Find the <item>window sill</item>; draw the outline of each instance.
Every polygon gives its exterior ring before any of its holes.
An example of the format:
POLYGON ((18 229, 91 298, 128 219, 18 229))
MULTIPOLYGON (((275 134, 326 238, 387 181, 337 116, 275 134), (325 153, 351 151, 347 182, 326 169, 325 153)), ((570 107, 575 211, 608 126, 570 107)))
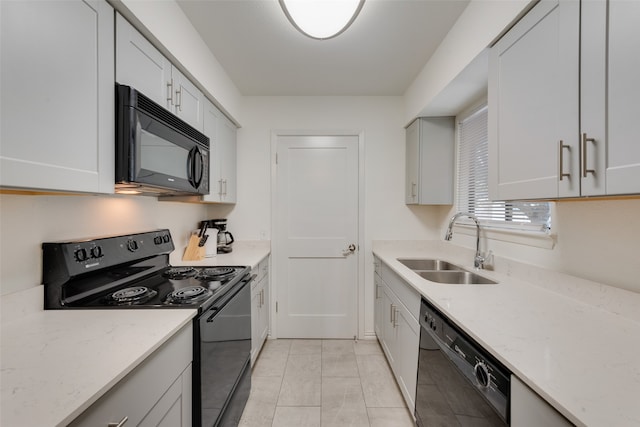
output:
MULTIPOLYGON (((516 230, 485 227, 481 225, 481 236, 487 239, 501 241, 546 249, 553 249, 556 242, 556 235, 552 233, 516 230)), ((475 237, 476 233, 476 229, 475 225, 457 224, 454 227, 454 233, 459 233, 475 237)))

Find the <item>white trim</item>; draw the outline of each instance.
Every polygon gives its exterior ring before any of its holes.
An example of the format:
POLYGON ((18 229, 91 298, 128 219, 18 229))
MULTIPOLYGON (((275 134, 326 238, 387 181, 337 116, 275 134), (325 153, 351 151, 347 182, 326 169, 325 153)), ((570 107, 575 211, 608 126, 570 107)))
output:
MULTIPOLYGON (((364 237, 365 229, 364 225, 365 191, 365 150, 364 138, 365 132, 361 130, 271 130, 271 237, 271 252, 272 260, 276 260, 279 254, 278 239, 274 238, 278 233, 276 217, 277 195, 277 169, 276 158, 278 137, 295 135, 306 136, 358 136, 358 165, 359 169, 358 180, 358 236, 357 241, 358 249, 356 253, 358 258, 357 267, 357 291, 356 315, 357 323, 356 328, 357 338, 362 339, 366 338, 365 327, 366 315, 365 294, 365 270, 364 237)), ((277 298, 277 289, 278 277, 277 262, 273 261, 271 267, 270 296, 271 294, 270 321, 271 338, 278 339, 278 335, 275 309, 277 298)))

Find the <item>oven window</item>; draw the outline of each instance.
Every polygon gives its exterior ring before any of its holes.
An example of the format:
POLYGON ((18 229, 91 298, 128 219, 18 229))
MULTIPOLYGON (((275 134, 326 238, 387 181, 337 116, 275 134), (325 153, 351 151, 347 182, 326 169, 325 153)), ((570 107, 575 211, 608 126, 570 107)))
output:
POLYGON ((178 178, 187 179, 187 169, 189 150, 185 148, 170 142, 144 129, 140 129, 140 147, 141 153, 140 158, 141 162, 140 167, 145 170, 151 171, 173 177, 178 178))

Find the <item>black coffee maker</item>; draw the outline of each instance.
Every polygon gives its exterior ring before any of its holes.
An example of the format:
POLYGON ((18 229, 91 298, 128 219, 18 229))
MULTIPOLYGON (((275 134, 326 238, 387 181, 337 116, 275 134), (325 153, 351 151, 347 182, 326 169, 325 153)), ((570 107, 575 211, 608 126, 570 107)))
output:
POLYGON ((227 219, 213 219, 208 221, 208 227, 218 229, 217 240, 217 253, 230 253, 232 250, 232 244, 234 241, 233 235, 226 230, 227 224, 227 219))

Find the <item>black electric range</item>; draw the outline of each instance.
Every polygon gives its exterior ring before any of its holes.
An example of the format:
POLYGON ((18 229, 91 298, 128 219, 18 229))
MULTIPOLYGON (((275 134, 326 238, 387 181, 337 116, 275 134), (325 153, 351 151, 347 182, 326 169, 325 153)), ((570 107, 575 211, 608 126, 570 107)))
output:
POLYGON ((61 242, 43 243, 44 309, 194 309, 198 311, 193 324, 193 426, 237 426, 250 392, 251 307, 250 284, 254 277, 247 266, 205 266, 201 267, 173 266, 169 265, 169 254, 175 249, 169 230, 163 229, 149 232, 61 242))
POLYGON ((228 266, 174 267, 169 265, 169 253, 175 249, 169 230, 159 230, 151 232, 65 242, 43 243, 43 283, 45 287, 45 309, 94 308, 193 308, 203 311, 251 272, 249 267, 228 266))

